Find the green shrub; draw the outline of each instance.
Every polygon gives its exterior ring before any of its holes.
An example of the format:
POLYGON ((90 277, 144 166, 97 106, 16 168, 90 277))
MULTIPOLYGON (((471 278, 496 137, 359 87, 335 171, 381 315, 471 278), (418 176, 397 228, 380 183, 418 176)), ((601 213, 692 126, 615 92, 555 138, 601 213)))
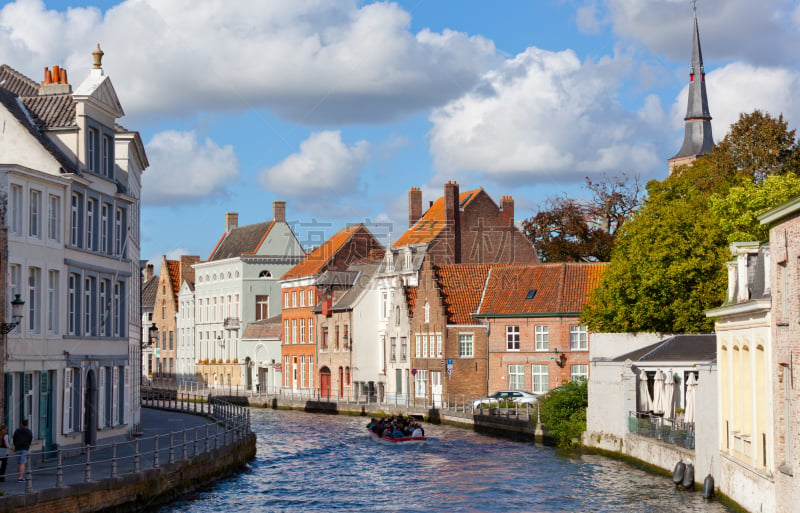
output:
POLYGON ((541 400, 541 417, 548 434, 553 437, 558 447, 563 448, 568 448, 575 445, 575 439, 579 440, 582 433, 586 428, 586 409, 588 405, 588 388, 587 381, 582 379, 567 383, 549 393, 541 400))

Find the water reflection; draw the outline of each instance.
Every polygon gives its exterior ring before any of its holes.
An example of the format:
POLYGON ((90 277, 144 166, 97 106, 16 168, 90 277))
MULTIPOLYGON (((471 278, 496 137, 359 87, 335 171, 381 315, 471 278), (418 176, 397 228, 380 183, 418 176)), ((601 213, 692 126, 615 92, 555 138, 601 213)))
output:
POLYGON ((550 449, 483 436, 468 430, 444 426, 425 426, 429 441, 426 445, 395 447, 374 444, 367 437, 364 427, 368 419, 357 417, 314 415, 290 411, 252 410, 252 423, 258 437, 258 455, 247 471, 190 495, 159 510, 197 513, 223 512, 297 512, 320 511, 363 512, 426 512, 447 510, 457 512, 648 512, 658 510, 690 512, 724 512, 729 511, 718 503, 706 503, 699 494, 675 491, 670 479, 649 474, 623 463, 597 456, 563 457, 550 449))

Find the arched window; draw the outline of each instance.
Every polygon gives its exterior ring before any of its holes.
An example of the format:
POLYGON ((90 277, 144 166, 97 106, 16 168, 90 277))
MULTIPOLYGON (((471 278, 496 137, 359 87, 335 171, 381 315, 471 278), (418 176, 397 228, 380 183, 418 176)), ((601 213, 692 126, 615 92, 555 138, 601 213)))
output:
POLYGON ((349 386, 350 384, 350 370, 349 366, 345 368, 345 384, 349 386))
POLYGON ((400 309, 399 305, 397 305, 395 310, 396 316, 396 325, 400 326, 400 309))
POLYGON ((424 322, 429 324, 430 320, 430 306, 427 300, 426 301, 424 305, 424 322))
POLYGON ((258 277, 261 278, 268 278, 272 277, 271 272, 267 270, 263 270, 259 273, 258 277))

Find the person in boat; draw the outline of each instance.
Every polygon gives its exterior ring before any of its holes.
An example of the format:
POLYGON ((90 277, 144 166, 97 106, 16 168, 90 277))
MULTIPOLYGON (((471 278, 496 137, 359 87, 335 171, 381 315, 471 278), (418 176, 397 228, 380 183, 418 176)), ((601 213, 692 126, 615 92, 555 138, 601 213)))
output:
POLYGON ((414 428, 411 434, 412 437, 416 438, 420 438, 424 437, 424 434, 420 425, 418 424, 414 424, 414 428))
POLYGON ((407 436, 401 429, 399 426, 395 426, 395 427, 391 434, 391 437, 395 439, 404 438, 407 436))

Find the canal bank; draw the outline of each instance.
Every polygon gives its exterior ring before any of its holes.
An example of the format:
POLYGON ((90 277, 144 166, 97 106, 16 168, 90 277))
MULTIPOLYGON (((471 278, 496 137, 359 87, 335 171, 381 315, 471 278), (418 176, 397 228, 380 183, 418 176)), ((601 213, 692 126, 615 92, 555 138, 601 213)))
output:
POLYGON ((215 481, 241 469, 256 456, 256 439, 249 427, 249 410, 217 401, 212 404, 202 404, 195 414, 198 403, 173 401, 149 404, 157 408, 142 408, 144 433, 132 440, 96 447, 72 457, 51 458, 30 470, 24 483, 15 482, 13 454, 9 459, 8 481, 1 484, 0 511, 43 513, 61 513, 132 512, 171 501, 182 494, 215 481))

